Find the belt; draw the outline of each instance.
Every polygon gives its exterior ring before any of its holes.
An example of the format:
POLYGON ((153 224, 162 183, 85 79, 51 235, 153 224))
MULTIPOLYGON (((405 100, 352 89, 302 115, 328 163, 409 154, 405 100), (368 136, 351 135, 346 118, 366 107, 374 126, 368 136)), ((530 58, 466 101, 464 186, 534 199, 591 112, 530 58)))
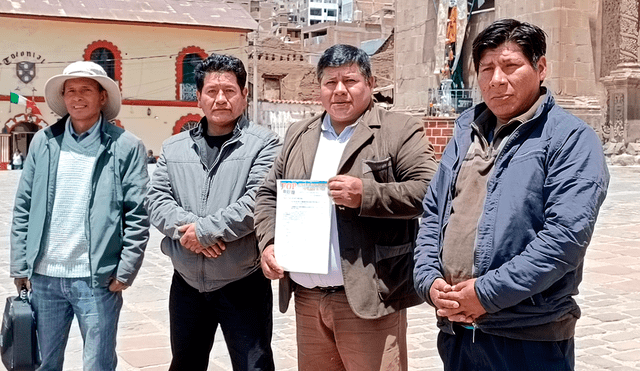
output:
POLYGON ((321 287, 317 286, 312 289, 313 290, 320 291, 326 294, 334 293, 345 290, 344 289, 344 286, 335 286, 321 287))

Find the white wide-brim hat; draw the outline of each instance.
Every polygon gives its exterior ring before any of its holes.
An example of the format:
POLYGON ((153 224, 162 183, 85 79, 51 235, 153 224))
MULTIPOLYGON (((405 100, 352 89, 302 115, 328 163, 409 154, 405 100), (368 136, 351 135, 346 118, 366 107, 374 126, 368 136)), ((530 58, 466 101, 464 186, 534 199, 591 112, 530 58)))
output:
POLYGON ((114 119, 119 113, 121 106, 121 96, 119 88, 116 82, 109 77, 101 66, 96 63, 88 61, 79 61, 71 64, 64 69, 62 74, 51 77, 45 84, 45 98, 48 105, 55 113, 62 117, 66 115, 68 112, 62 95, 65 81, 76 78, 89 78, 97 81, 107 92, 108 97, 106 102, 102 109, 103 116, 107 120, 114 119))

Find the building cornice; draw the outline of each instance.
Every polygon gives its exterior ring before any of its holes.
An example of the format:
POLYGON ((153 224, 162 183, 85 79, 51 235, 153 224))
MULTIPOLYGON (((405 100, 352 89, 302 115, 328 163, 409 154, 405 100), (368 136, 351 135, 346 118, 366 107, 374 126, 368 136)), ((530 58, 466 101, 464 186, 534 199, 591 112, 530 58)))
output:
POLYGON ((250 32, 253 30, 246 28, 231 28, 215 26, 195 25, 190 24, 172 23, 138 21, 118 20, 71 17, 61 17, 42 15, 14 14, 5 13, 0 13, 0 17, 21 19, 42 20, 61 22, 68 22, 81 23, 118 25, 129 26, 133 25, 147 27, 156 27, 201 30, 219 32, 231 32, 235 33, 242 32, 250 32))

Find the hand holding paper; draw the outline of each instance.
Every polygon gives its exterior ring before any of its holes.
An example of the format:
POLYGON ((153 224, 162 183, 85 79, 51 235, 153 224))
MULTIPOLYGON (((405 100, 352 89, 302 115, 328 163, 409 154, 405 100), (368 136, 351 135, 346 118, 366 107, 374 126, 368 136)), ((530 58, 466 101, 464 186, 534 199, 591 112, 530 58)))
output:
POLYGON ((363 184, 361 179, 346 175, 339 175, 329 179, 328 184, 330 194, 335 204, 351 208, 359 208, 362 203, 363 184))
POLYGON ((279 279, 284 277, 284 270, 278 264, 275 257, 274 250, 274 245, 268 245, 262 253, 261 266, 263 273, 265 277, 272 280, 279 279))

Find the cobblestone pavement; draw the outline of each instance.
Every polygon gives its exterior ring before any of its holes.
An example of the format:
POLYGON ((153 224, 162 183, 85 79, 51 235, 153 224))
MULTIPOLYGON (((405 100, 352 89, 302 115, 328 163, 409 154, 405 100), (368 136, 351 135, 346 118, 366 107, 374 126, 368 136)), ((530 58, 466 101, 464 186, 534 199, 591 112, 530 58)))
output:
MULTIPOLYGON (((609 194, 601 211, 592 243, 588 250, 584 270, 584 279, 578 299, 583 311, 583 317, 578 323, 576 338, 576 370, 640 370, 640 167, 612 167, 610 169, 612 176, 609 194)), ((169 332, 167 303, 172 269, 169 260, 159 251, 160 233, 153 229, 145 260, 139 275, 133 287, 124 292, 124 303, 118 336, 119 371, 147 371, 166 370, 170 361, 169 332)), ((409 309, 409 365, 411 370, 430 371, 443 370, 435 347, 436 331, 433 310, 425 304, 409 309)), ((14 195, 20 171, 0 171, 0 297, 12 296, 15 291, 9 275, 9 234, 14 195)), ((292 308, 284 315, 274 309, 274 326, 273 343, 277 370, 288 371, 296 370, 295 322, 292 308)), ((65 370, 81 370, 81 339, 75 321, 66 353, 65 370)), ((213 349, 209 370, 232 370, 221 334, 218 334, 213 349)), ((274 296, 278 290, 274 283, 274 296)))

